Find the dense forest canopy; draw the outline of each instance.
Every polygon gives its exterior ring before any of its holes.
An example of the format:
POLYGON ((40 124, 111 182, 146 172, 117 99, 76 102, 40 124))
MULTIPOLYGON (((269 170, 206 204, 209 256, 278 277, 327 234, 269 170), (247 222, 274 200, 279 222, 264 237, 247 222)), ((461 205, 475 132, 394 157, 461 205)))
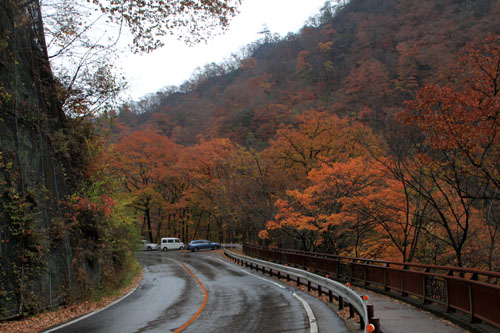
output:
POLYGON ((2 0, 0 6, 0 146, 0 320, 17 318, 76 301, 86 299, 105 290, 115 290, 139 271, 133 254, 140 236, 135 227, 136 214, 129 197, 121 191, 122 179, 109 172, 109 168, 100 162, 107 149, 95 115, 106 113, 124 84, 112 74, 112 62, 116 40, 127 28, 134 39, 132 43, 136 51, 146 52, 161 46, 160 38, 167 33, 181 33, 186 42, 195 42, 225 28, 235 13, 239 0, 203 1, 135 1, 2 0), (116 35, 113 40, 103 39, 102 33, 91 32, 100 18, 107 19, 108 25, 114 24, 116 35))
POLYGON ((127 162, 114 158, 112 163, 132 163, 127 180, 148 174, 148 179, 135 186, 125 185, 141 214, 140 226, 157 237, 173 233, 184 238, 215 237, 222 241, 245 241, 346 255, 498 269, 499 198, 498 193, 498 72, 500 23, 497 19, 500 9, 499 1, 429 1, 354 0, 350 1, 327 1, 319 14, 311 18, 299 33, 283 37, 268 35, 244 49, 238 62, 206 65, 181 87, 171 87, 121 107, 114 117, 110 147, 121 155, 130 154, 127 162), (141 152, 147 140, 159 150, 164 152, 156 157, 141 152), (153 161, 145 170, 139 161, 153 161))
POLYGON ((500 198, 499 130, 500 96, 500 0, 368 0, 330 1, 297 33, 281 37, 267 33, 227 63, 206 65, 181 87, 171 87, 115 108, 116 99, 125 84, 112 69, 115 39, 105 41, 87 33, 94 25, 95 16, 86 11, 93 7, 113 24, 118 35, 125 27, 134 38, 134 50, 147 52, 161 46, 161 36, 178 32, 187 43, 198 41, 227 26, 240 1, 81 1, 55 0, 7 1, 2 1, 0 27, 0 132, 1 271, 0 295, 9 301, 0 311, 2 318, 21 316, 87 295, 98 286, 111 285, 132 270, 134 245, 141 236, 157 243, 161 237, 176 236, 185 241, 201 237, 222 242, 244 242, 361 257, 475 267, 499 270, 500 198), (63 57, 72 61, 67 67, 57 60, 63 57))

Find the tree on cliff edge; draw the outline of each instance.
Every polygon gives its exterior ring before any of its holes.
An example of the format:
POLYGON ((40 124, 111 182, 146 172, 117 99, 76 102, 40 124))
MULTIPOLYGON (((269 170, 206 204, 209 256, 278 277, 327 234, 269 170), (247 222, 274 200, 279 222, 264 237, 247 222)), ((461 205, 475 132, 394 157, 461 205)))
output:
MULTIPOLYGON (((84 296, 103 280, 103 275, 114 269, 118 272, 123 267, 116 267, 121 248, 112 247, 113 239, 102 231, 109 209, 102 209, 88 198, 77 196, 87 189, 98 189, 101 184, 99 180, 86 174, 90 160, 89 149, 93 141, 92 122, 73 118, 78 112, 63 113, 61 103, 68 87, 62 88, 52 74, 47 49, 43 19, 39 0, 1 0, 0 6, 0 253, 0 319, 13 318, 30 314, 84 296), (109 269, 102 270, 101 265, 109 269)), ((160 38, 175 27, 186 27, 187 41, 197 41, 211 32, 205 28, 225 27, 236 11, 239 0, 193 1, 155 0, 146 2, 138 0, 86 1, 80 1, 96 8, 120 27, 128 27, 134 38, 133 42, 138 51, 148 51, 161 46, 160 38), (197 22, 207 22, 206 26, 197 22)), ((78 38, 70 28, 63 33, 78 38)), ((124 237, 123 234, 115 233, 113 237, 124 237)), ((67 0, 55 0, 62 3, 67 0)))

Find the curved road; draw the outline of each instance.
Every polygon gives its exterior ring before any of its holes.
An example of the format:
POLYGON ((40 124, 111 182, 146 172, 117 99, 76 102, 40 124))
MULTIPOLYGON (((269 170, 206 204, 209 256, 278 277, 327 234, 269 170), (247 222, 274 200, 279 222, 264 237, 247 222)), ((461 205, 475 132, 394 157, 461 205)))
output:
POLYGON ((225 259, 220 251, 205 251, 194 253, 183 251, 175 251, 163 252, 155 251, 136 254, 144 269, 143 280, 137 290, 120 302, 94 315, 54 331, 60 332, 160 332, 229 332, 349 332, 344 323, 326 304, 316 298, 262 275, 236 265, 225 259))

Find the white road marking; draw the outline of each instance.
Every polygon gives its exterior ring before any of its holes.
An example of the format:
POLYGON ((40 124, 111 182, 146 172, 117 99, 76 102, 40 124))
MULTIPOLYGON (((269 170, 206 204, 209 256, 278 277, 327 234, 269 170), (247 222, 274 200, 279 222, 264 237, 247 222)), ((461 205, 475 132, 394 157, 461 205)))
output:
POLYGON ((137 288, 138 287, 136 287, 125 295, 119 299, 114 301, 104 308, 91 312, 76 319, 63 324, 48 330, 42 332, 45 333, 49 333, 63 328, 78 322, 84 319, 94 315, 106 309, 123 300, 133 293, 137 288))
MULTIPOLYGON (((279 287, 279 288, 286 289, 286 287, 280 284, 270 280, 266 279, 254 274, 242 269, 238 268, 241 271, 248 274, 253 276, 264 281, 271 283, 279 287)), ((234 267, 233 265, 221 259, 217 259, 220 261, 224 263, 229 266, 234 267)))
POLYGON ((318 330, 317 321, 312 310, 310 306, 303 298, 299 296, 294 292, 293 295, 296 298, 301 302, 308 316, 310 325, 310 332, 312 333, 316 333, 320 332, 318 330))
MULTIPOLYGON (((313 333, 317 333, 319 332, 317 324, 317 321, 310 305, 303 298, 299 296, 294 292, 293 291, 293 296, 299 300, 302 304, 307 314, 309 320, 310 328, 310 332, 313 333)), ((273 284, 283 289, 287 288, 283 286, 282 285, 270 280, 261 277, 242 269, 238 268, 241 271, 253 276, 257 278, 273 284)), ((220 261, 234 268, 234 265, 227 262, 221 259, 217 259, 220 261)))

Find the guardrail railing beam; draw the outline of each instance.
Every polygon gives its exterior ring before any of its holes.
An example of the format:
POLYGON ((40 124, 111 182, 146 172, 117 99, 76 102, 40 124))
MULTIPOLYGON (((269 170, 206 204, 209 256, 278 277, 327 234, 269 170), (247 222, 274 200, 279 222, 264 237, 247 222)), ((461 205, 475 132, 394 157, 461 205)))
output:
MULTIPOLYGON (((280 258, 280 261, 291 266, 309 268, 321 274, 327 274, 338 280, 353 282, 371 289, 383 291, 387 294, 407 300, 415 304, 415 300, 410 300, 408 296, 417 297, 420 301, 419 305, 424 306, 435 304, 442 308, 441 315, 459 312, 463 314, 468 318, 457 323, 466 326, 466 321, 473 323, 481 321, 489 324, 496 328, 500 328, 500 272, 494 272, 458 267, 430 265, 344 257, 332 255, 292 250, 266 248, 249 244, 243 244, 243 252, 252 255, 257 255, 262 259, 280 258)), ((339 307, 343 297, 339 294, 339 307)), ((456 316, 452 317, 446 316, 451 320, 456 320, 456 316)), ((435 312, 437 307, 427 308, 435 312)))
POLYGON ((244 256, 225 250, 224 251, 225 255, 235 262, 245 266, 256 267, 256 271, 259 271, 258 266, 262 267, 262 273, 266 274, 266 269, 270 272, 274 271, 280 274, 286 274, 288 282, 294 276, 298 287, 302 284, 307 285, 308 291, 313 290, 313 283, 321 296, 323 289, 328 291, 331 302, 335 294, 339 302, 339 310, 343 309, 346 302, 349 307, 349 312, 351 319, 356 312, 359 315, 361 328, 366 332, 366 328, 370 320, 367 310, 366 301, 362 299, 359 295, 347 286, 322 276, 303 270, 270 262, 244 256))

